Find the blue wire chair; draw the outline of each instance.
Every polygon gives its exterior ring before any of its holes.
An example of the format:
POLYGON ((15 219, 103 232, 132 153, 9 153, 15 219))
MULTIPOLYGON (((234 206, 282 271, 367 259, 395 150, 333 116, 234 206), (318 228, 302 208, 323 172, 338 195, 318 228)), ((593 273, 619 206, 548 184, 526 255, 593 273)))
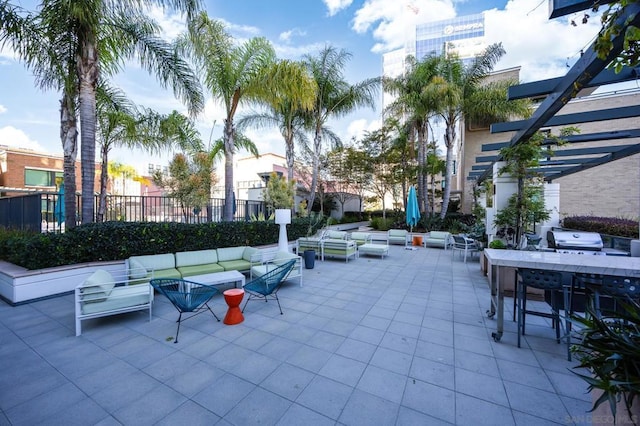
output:
POLYGON ((150 284, 160 293, 167 297, 172 304, 179 312, 178 324, 176 336, 174 343, 178 343, 178 338, 181 322, 207 310, 210 311, 217 321, 221 321, 208 305, 208 301, 220 290, 212 286, 193 282, 181 279, 161 279, 150 279, 150 284), (194 314, 186 318, 182 319, 182 314, 190 312, 194 314))
POLYGON ((263 299, 266 303, 269 298, 274 299, 277 301, 281 316, 283 313, 278 298, 277 293, 281 285, 284 280, 294 267, 296 260, 294 259, 283 264, 261 276, 245 284, 243 288, 248 295, 248 297, 242 310, 243 313, 248 302, 253 299, 263 299))

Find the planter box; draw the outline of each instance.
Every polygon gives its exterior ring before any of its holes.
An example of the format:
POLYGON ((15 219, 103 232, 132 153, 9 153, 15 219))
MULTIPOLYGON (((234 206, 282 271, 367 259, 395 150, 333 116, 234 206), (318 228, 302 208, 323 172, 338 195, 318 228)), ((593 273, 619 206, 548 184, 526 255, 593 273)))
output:
POLYGON ((49 268, 38 270, 30 270, 5 262, 0 261, 0 297, 12 305, 17 305, 48 297, 70 293, 90 275, 98 269, 103 269, 117 275, 122 275, 126 272, 124 260, 120 261, 94 262, 49 268))

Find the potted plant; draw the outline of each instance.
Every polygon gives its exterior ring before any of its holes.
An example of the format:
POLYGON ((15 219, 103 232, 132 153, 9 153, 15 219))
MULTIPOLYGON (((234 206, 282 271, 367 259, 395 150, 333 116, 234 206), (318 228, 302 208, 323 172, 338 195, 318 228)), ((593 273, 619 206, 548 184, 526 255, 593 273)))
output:
POLYGON ((613 420, 619 424, 640 424, 640 403, 637 398, 640 393, 640 305, 637 301, 626 299, 617 301, 620 308, 615 312, 604 312, 598 316, 592 306, 588 306, 585 316, 573 316, 572 320, 583 327, 579 332, 581 340, 571 348, 580 363, 576 368, 589 370, 584 374, 573 372, 586 381, 593 397, 594 424, 598 421, 609 423, 613 420))

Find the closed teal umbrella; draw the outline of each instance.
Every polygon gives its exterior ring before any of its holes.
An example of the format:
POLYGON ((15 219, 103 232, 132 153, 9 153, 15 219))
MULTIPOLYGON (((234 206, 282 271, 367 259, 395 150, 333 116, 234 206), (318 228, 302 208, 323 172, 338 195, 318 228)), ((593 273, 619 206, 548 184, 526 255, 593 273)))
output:
POLYGON ((413 227, 416 226, 421 217, 418 205, 417 197, 415 189, 412 185, 409 189, 409 192, 407 200, 406 213, 406 222, 410 227, 411 233, 413 227))
POLYGON ((60 184, 59 195, 55 198, 57 198, 54 209, 54 215, 55 219, 58 223, 58 226, 61 226, 65 219, 64 191, 64 184, 60 184))

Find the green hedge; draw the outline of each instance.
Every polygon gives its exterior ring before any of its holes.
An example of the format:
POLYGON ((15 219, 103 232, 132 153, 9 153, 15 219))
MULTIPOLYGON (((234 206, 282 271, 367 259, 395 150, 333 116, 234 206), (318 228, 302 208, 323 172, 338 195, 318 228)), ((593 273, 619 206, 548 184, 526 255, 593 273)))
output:
MULTIPOLYGON (((186 251, 245 245, 258 246, 277 243, 280 227, 271 221, 237 222, 222 222, 202 224, 186 224, 174 222, 119 222, 115 221, 83 225, 61 234, 37 234, 25 232, 0 230, 0 259, 30 269, 36 269, 95 261, 122 260, 134 255, 140 255, 186 251)), ((310 222, 308 218, 295 219, 287 227, 288 240, 294 240, 308 233, 310 222)), ((311 234, 315 233, 324 223, 313 223, 311 234)))
POLYGON ((637 238, 639 232, 638 221, 634 220, 618 218, 587 216, 575 216, 563 218, 562 225, 565 228, 589 232, 594 232, 608 235, 631 238, 637 238))

